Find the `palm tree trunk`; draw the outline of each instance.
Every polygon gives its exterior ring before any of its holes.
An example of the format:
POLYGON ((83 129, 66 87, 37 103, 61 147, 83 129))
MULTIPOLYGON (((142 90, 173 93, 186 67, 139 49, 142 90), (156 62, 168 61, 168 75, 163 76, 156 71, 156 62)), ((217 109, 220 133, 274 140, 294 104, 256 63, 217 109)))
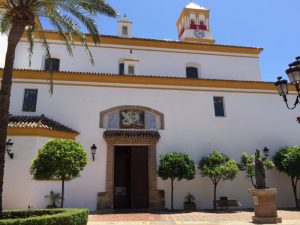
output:
POLYGON ((65 207, 64 206, 64 188, 65 180, 63 177, 62 182, 62 193, 61 204, 61 208, 65 207))
POLYGON ((9 114, 10 100, 12 81, 12 75, 14 63, 16 47, 20 40, 25 29, 26 24, 20 20, 14 20, 8 37, 8 44, 6 56, 4 69, 1 83, 0 98, 0 216, 2 219, 2 212, 3 208, 2 203, 3 185, 5 161, 5 152, 7 135, 8 119, 9 114))

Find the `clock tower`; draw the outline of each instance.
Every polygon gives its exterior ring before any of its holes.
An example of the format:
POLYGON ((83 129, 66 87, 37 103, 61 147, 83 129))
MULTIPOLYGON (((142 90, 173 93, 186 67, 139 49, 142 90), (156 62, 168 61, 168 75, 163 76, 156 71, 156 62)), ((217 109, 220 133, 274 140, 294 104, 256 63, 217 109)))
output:
POLYGON ((216 42, 212 38, 210 29, 209 16, 210 11, 207 9, 191 1, 182 11, 178 19, 177 24, 178 34, 179 38, 181 41, 190 42, 194 42, 210 44, 214 44, 216 42))

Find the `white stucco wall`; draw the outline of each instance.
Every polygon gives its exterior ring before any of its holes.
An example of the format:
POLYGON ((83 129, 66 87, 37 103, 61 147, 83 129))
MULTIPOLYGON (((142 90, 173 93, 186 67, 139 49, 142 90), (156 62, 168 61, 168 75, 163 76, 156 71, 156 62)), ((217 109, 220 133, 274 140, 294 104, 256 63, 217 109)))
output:
MULTIPOLYGON (((198 163, 201 157, 216 149, 225 153, 234 159, 238 160, 242 152, 252 153, 267 146, 273 154, 282 146, 299 144, 299 124, 294 120, 298 116, 297 111, 288 111, 280 98, 276 93, 244 93, 218 92, 206 92, 204 88, 199 88, 192 91, 174 90, 155 90, 131 88, 114 88, 55 85, 54 93, 51 97, 48 92, 48 85, 14 83, 12 91, 12 101, 10 112, 15 115, 26 115, 22 110, 24 88, 38 88, 37 113, 27 113, 27 115, 38 115, 43 114, 80 132, 78 140, 84 147, 91 158, 90 147, 93 143, 98 146, 95 162, 91 161, 82 173, 81 177, 66 184, 66 207, 87 207, 95 211, 97 193, 105 191, 106 145, 103 135, 104 129, 99 129, 99 112, 120 105, 137 105, 149 107, 164 113, 165 119, 165 130, 160 131, 161 138, 157 146, 157 162, 160 155, 173 151, 185 151, 198 163), (226 117, 217 119, 214 115, 213 96, 224 96, 226 117)), ((15 141, 14 150, 16 159, 11 160, 7 159, 6 167, 5 208, 21 208, 27 206, 30 196, 33 207, 45 207, 47 200, 43 197, 52 190, 59 192, 61 184, 48 182, 32 182, 26 168, 40 146, 48 140, 44 138, 11 138, 15 141), (18 199, 22 199, 21 204, 18 199)), ((195 195, 199 208, 210 208, 212 200, 212 185, 208 179, 198 177, 194 180, 188 182, 184 181, 175 184, 175 208, 181 208, 184 197, 188 191, 195 195)), ((251 186, 250 182, 244 178, 244 174, 240 174, 238 178, 232 182, 221 182, 218 188, 218 196, 226 195, 230 198, 240 200, 244 208, 252 205, 248 190, 251 186)), ((279 207, 293 206, 292 192, 289 179, 283 174, 279 174, 275 171, 268 176, 268 185, 279 189, 278 200, 279 207)), ((166 190, 166 206, 169 207, 170 191, 169 181, 162 181, 158 178, 158 188, 166 190)))
POLYGON ((3 68, 4 67, 5 59, 7 48, 7 35, 2 33, 0 33, 0 50, 1 48, 0 55, 0 68, 3 68))
MULTIPOLYGON (((73 57, 68 56, 65 46, 57 44, 51 44, 51 51, 52 55, 61 59, 60 71, 65 71, 103 73, 110 73, 119 74, 119 60, 123 58, 139 60, 137 72, 142 75, 186 77, 186 63, 198 63, 201 67, 201 71, 199 71, 199 77, 203 78, 224 79, 249 80, 261 80, 259 64, 259 59, 252 55, 248 55, 214 52, 187 51, 172 49, 167 49, 151 48, 132 46, 103 45, 96 47, 90 46, 96 63, 93 67, 90 63, 86 51, 83 47, 77 46, 75 48, 73 57), (130 49, 133 49, 133 53, 130 55, 130 49)), ((28 46, 26 42, 22 42, 18 46, 15 64, 15 68, 28 68, 27 52, 28 46)), ((45 57, 39 44, 35 44, 35 51, 33 56, 31 69, 43 70, 45 57)))

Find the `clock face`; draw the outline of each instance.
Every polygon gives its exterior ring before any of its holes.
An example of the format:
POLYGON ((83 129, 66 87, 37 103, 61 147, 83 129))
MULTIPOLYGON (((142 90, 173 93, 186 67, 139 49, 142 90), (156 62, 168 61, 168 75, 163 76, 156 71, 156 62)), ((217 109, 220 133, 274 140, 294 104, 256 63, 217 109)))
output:
POLYGON ((204 38, 205 34, 206 33, 202 30, 198 28, 194 30, 194 35, 198 38, 204 38))

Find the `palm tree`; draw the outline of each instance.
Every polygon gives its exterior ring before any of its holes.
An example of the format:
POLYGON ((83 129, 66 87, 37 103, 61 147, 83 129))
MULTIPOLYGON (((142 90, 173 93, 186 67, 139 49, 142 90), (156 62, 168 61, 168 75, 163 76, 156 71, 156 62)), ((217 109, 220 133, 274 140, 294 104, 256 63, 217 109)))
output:
MULTIPOLYGON (((29 45, 29 64, 30 64, 34 46, 33 33, 41 40, 42 46, 45 52, 46 58, 51 58, 49 46, 46 38, 45 31, 38 26, 37 22, 39 17, 47 18, 56 29, 64 41, 69 54, 72 55, 73 41, 78 40, 85 46, 92 64, 94 63, 93 58, 87 43, 87 38, 79 25, 83 25, 89 32, 95 45, 100 42, 99 36, 99 32, 93 17, 100 13, 112 17, 116 17, 118 13, 104 0, 0 0, 0 33, 8 33, 8 44, 3 74, 1 83, 0 98, 0 217, 2 217, 2 201, 3 183, 5 160, 5 152, 7 133, 9 111, 12 80, 12 76, 16 47, 23 35, 27 36, 29 45)), ((52 74, 50 64, 50 74, 52 74)), ((52 82, 50 86, 52 91, 52 82)), ((52 80, 50 75, 50 82, 52 80)))

